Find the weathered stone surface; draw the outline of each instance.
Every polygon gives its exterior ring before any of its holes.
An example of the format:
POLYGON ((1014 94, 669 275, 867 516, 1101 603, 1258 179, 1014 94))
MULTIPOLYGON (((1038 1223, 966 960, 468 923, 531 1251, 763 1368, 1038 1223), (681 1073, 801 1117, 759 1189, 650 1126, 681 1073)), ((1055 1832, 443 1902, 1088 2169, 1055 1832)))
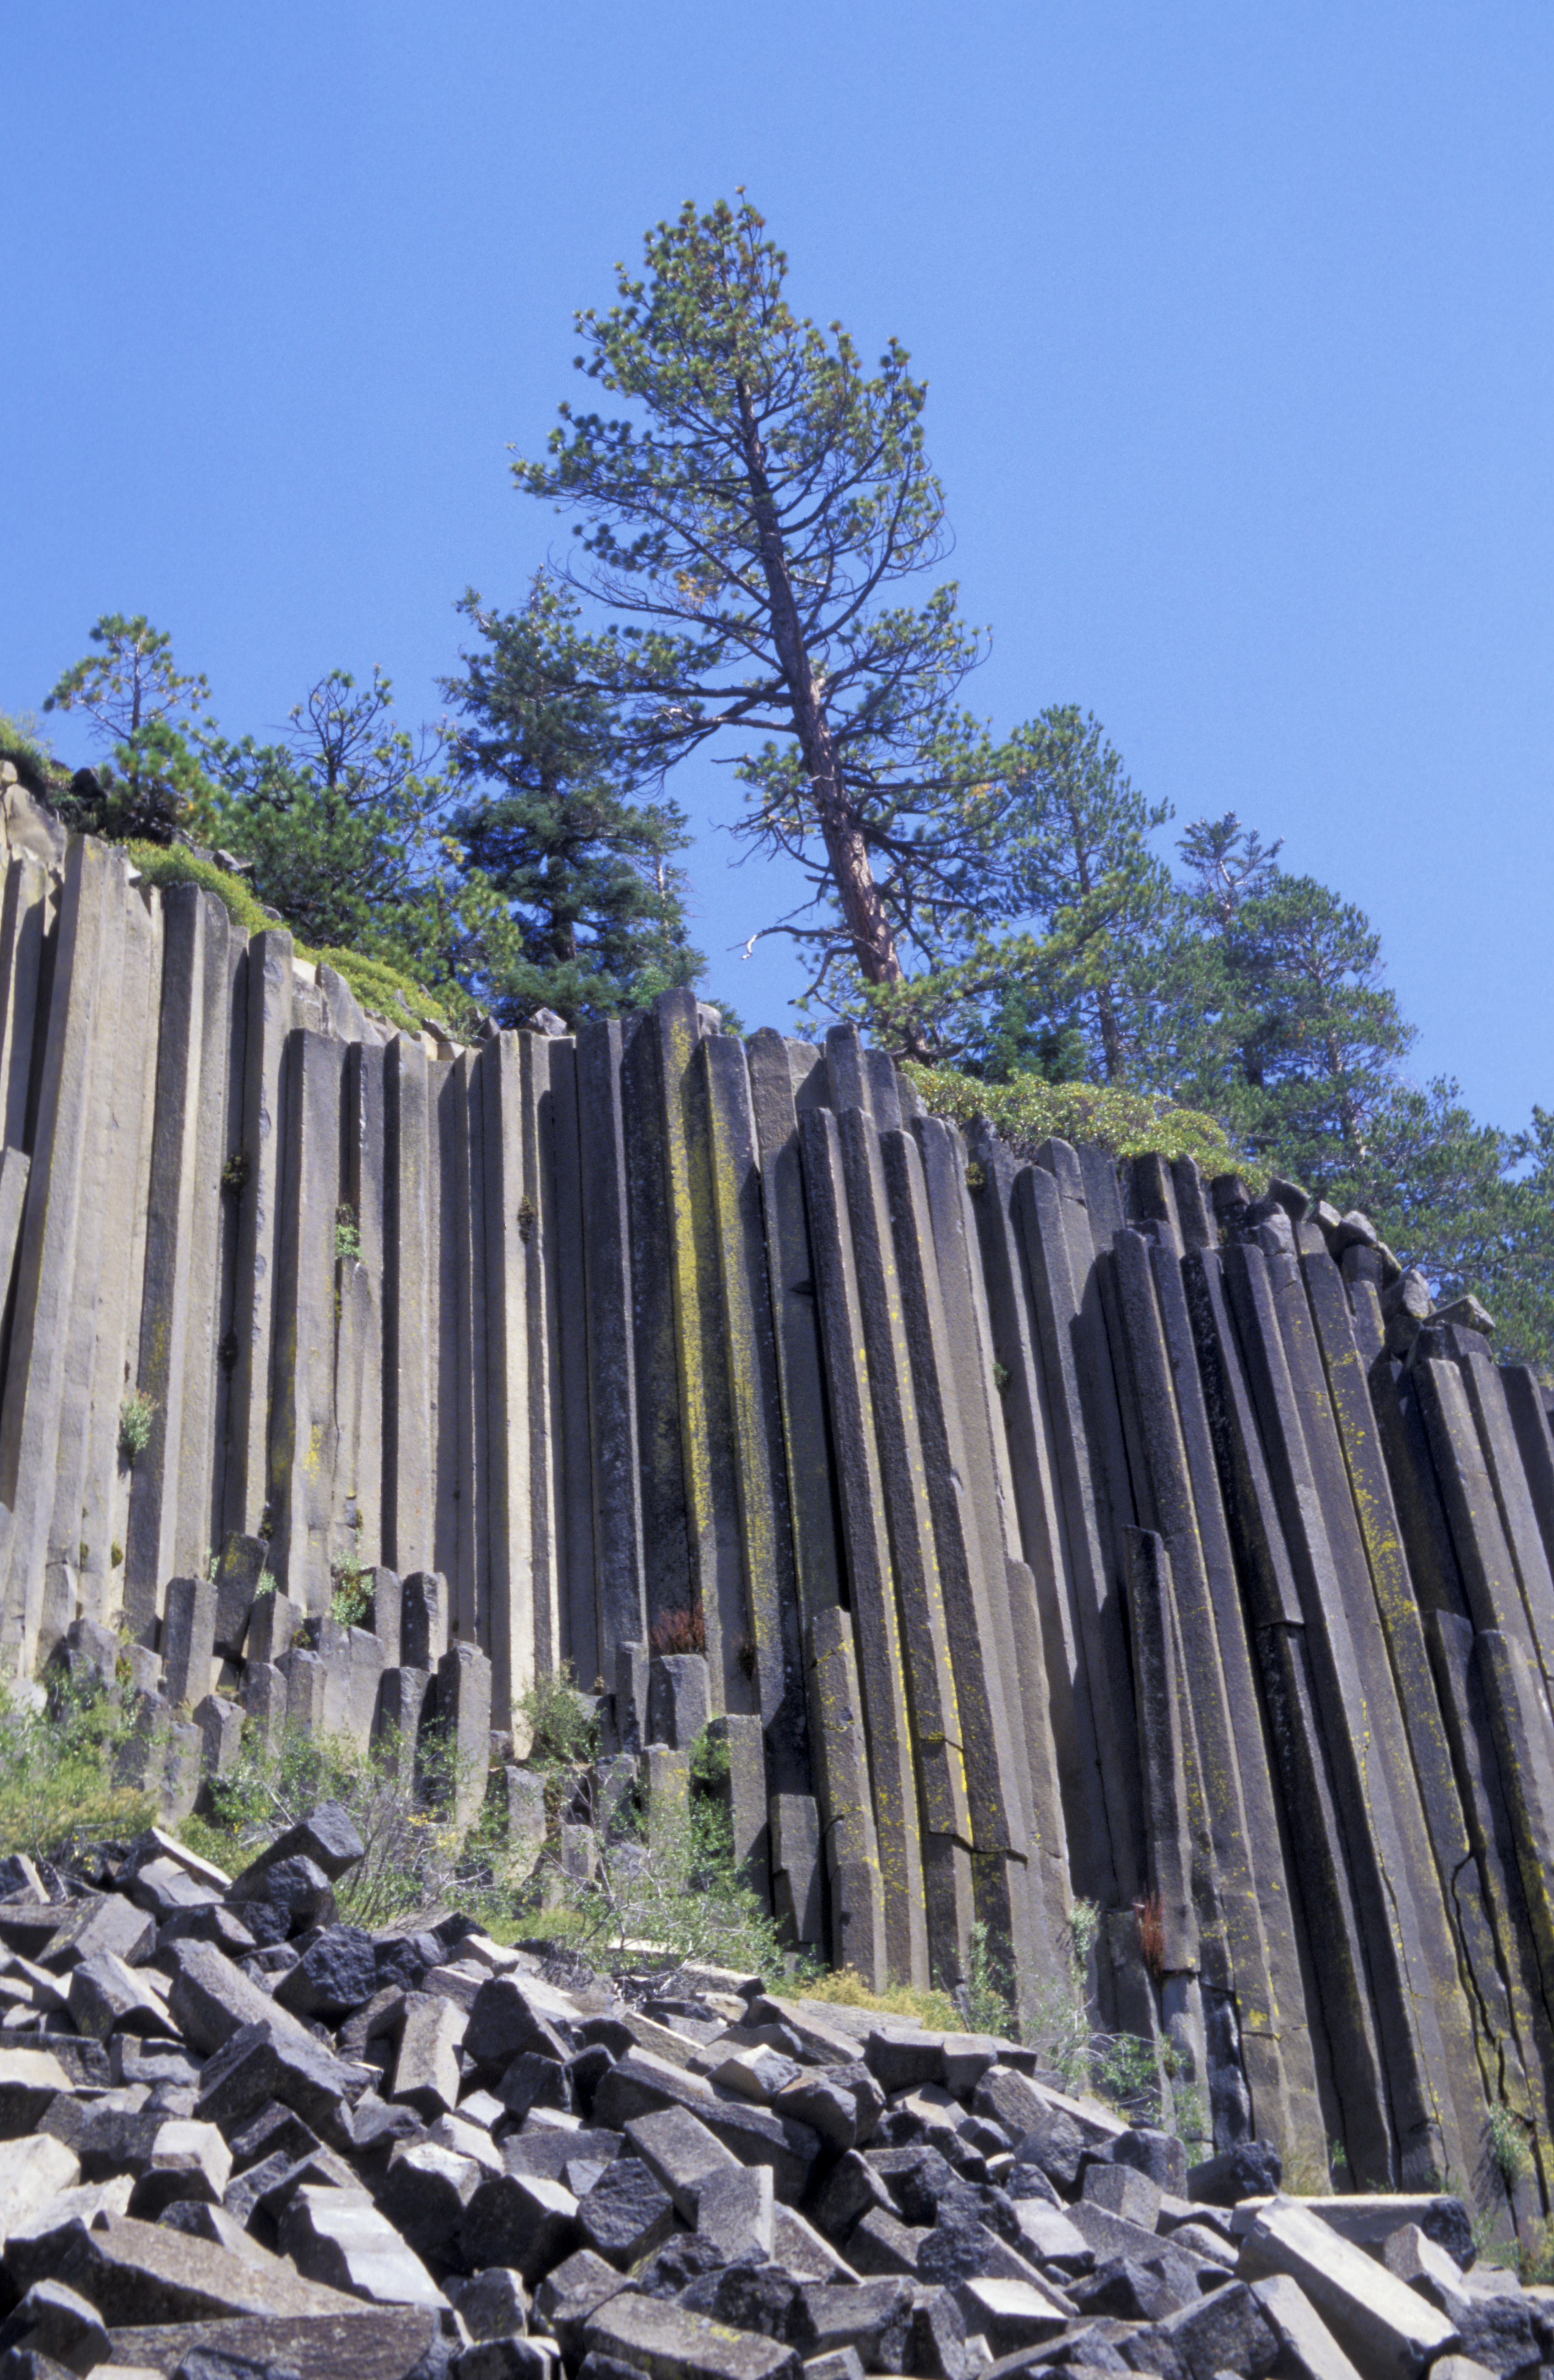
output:
POLYGON ((696 2207, 696 2234, 731 2265, 744 2262, 754 2254, 765 2260, 773 2254, 775 2217, 772 2174, 766 2166, 740 2166, 736 2170, 722 2169, 705 2177, 698 2187, 696 2207))
POLYGON ((589 2352, 611 2357, 656 2380, 797 2380, 800 2360, 793 2348, 758 2335, 736 2333, 675 2305, 621 2292, 599 2306, 584 2324, 584 2338, 589 2352))
POLYGON ((1414 2376, 1461 2342, 1453 2323, 1317 2216, 1287 2201, 1275 2199, 1257 2212, 1241 2240, 1240 2270, 1254 2281, 1281 2273, 1294 2280, 1346 2352, 1367 2374, 1414 2376))
POLYGON ((625 2155, 607 2166, 590 2190, 577 2203, 577 2222, 586 2245, 623 2270, 653 2252, 669 2235, 674 2226, 674 2204, 658 2178, 640 2158, 625 2155))
POLYGON ((103 1951, 78 1963, 70 1973, 67 2001, 70 2015, 79 2032, 103 2041, 115 2030, 143 2036, 166 2035, 174 2032, 166 2000, 147 1970, 133 1970, 111 1951, 103 1951))
MULTIPOLYGON (((0 2157, 0 2247, 14 2232, 23 2230, 61 2192, 70 2189, 79 2181, 79 2165, 76 2151, 60 2139, 45 2134, 8 2135, 4 2155, 0 2157)), ((0 2058, 18 2053, 0 2052, 0 2058)))
POLYGON ((347 1813, 338 1804, 323 1803, 274 1840, 232 1882, 229 1897, 237 1902, 265 1899, 265 1881, 272 1869, 295 1857, 310 1858, 332 1883, 362 1859, 365 1846, 347 1813))
POLYGON ((280 2247, 308 2279, 327 2285, 334 2290, 382 2303, 440 2307, 446 2301, 418 2258, 365 2193, 306 2183, 294 2195, 279 2225, 280 2247))
POLYGON ((411 2107, 429 2122, 456 2108, 460 2083, 458 2051, 467 2022, 456 2006, 439 1995, 411 1993, 406 1996, 390 2096, 411 2107))
POLYGON ((264 1995, 255 1992, 262 2010, 257 2018, 227 2033, 202 2070, 194 2113, 203 2120, 214 2121, 229 2135, 238 2130, 269 2102, 279 2099, 323 2136, 349 2136, 349 2110, 371 2080, 369 2071, 340 2059, 283 2011, 263 2012, 264 1995))
POLYGON ((344 2311, 339 2294, 299 2277, 290 2265, 259 2251, 238 2256, 207 2240, 123 2216, 105 2214, 90 2229, 79 2217, 56 2230, 9 2242, 8 2252, 19 2287, 45 2277, 61 2280, 86 2299, 111 2327, 237 2314, 284 2317, 344 2311))

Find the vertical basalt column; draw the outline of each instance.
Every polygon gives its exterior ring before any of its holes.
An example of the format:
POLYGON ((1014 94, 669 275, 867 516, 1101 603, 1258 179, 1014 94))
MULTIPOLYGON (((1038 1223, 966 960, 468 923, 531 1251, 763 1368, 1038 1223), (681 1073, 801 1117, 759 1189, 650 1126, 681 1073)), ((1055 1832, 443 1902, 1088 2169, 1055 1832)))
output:
POLYGON ((163 901, 163 983, 137 1380, 140 1392, 154 1401, 149 1445, 134 1461, 126 1531, 125 1606, 138 1627, 154 1614, 160 1588, 173 1573, 200 1574, 204 1546, 188 1557, 186 1544, 202 1514, 197 1499, 210 1488, 210 1454, 200 1459, 210 1410, 209 1374, 214 1371, 215 1269, 223 1126, 220 1098, 213 1121, 204 1111, 210 1075, 221 1075, 215 1054, 207 1062, 206 1041, 220 1030, 208 1001, 219 953, 221 984, 226 986, 227 913, 212 896, 190 885, 170 887, 163 901))
POLYGON ((1196 1784, 1196 1763, 1186 1724, 1189 1702, 1179 1665, 1171 1559, 1161 1537, 1153 1530, 1138 1528, 1129 1531, 1128 1602, 1135 1667, 1141 1774, 1144 1779, 1146 1836, 1151 1900, 1159 1930, 1157 1982, 1168 1974, 1196 1974, 1199 1964, 1197 1911, 1194 1885, 1196 1849, 1193 1838, 1202 1821, 1190 1808, 1190 1784, 1196 1784))
POLYGON ((1290 1869, 1299 1894, 1301 1986, 1312 2031, 1325 2138, 1342 2138, 1351 2168, 1365 2185, 1385 2188, 1395 2168, 1392 2126, 1366 1954, 1314 1694, 1306 1628, 1259 1429, 1257 1405, 1225 1293, 1222 1257, 1215 1250, 1190 1254, 1184 1273, 1225 1507, 1231 1527, 1290 1849, 1290 1869))
POLYGON ((800 1622, 782 1427, 777 1355, 770 1290, 761 1172, 750 1085, 743 1046, 732 1037, 714 1035, 702 1039, 697 1059, 707 1105, 712 1215, 716 1236, 728 1397, 737 1487, 745 1608, 748 1618, 751 1679, 765 1741, 770 1791, 786 1795, 807 1793, 810 1781, 800 1622))
POLYGON ((531 1506, 529 1296, 529 1250, 538 1215, 525 1162, 525 1100, 520 1036, 504 1032, 487 1043, 480 1057, 484 1136, 486 1291, 484 1303, 490 1495, 487 1609, 480 1639, 490 1658, 492 1722, 504 1731, 511 1727, 513 1704, 533 1685, 535 1648, 533 1519, 531 1506))
POLYGON ((1459 1355, 1458 1366, 1477 1428, 1486 1464, 1520 1586, 1530 1642, 1541 1676, 1546 1695, 1554 1695, 1554 1582, 1500 1369, 1487 1354, 1472 1348, 1459 1355))
MULTIPOLYGON (((839 1118, 828 1109, 803 1111, 799 1126, 846 1557, 846 1580, 856 1644, 883 1901, 884 1954, 890 1974, 898 1981, 927 1985, 929 1972, 919 1823, 905 1674, 875 1426, 875 1395, 848 1216, 839 1118)), ((812 1643, 832 1643, 842 1626, 821 1611, 810 1623, 812 1643)))
POLYGON ((286 1052, 292 1029, 293 983, 291 938, 283 931, 267 930, 249 939, 245 990, 246 1024, 241 1149, 247 1170, 237 1197, 237 1220, 233 1318, 235 1347, 229 1402, 229 1437, 224 1494, 225 1530, 258 1535, 269 1494, 269 1439, 282 1158, 285 1134, 286 1052))
POLYGON ((336 1300, 341 1266, 336 1255, 337 1213, 342 1203, 341 1113, 345 1050, 339 1041, 303 1026, 289 1037, 285 1074, 285 1120, 279 1185, 269 1502, 273 1524, 272 1560, 282 1588, 295 1603, 314 1616, 328 1608, 336 1442, 335 1397, 336 1300))
POLYGON ((1347 1488, 1300 1276, 1293 1255, 1234 1244, 1226 1252, 1226 1275, 1258 1403, 1275 1492, 1302 1606, 1324 1742, 1342 1819, 1344 1850, 1365 1940, 1370 1993, 1384 2056, 1401 2177, 1413 2187, 1446 2166, 1463 2171, 1469 2146, 1461 2131, 1471 2049, 1451 2022, 1442 2033, 1433 1965, 1445 1965, 1448 2016, 1456 1960, 1437 1903, 1435 1879, 1347 1488))
POLYGON ((1425 1357, 1412 1366, 1409 1378, 1426 1428, 1469 1615, 1479 1633, 1499 1632, 1515 1642, 1536 1671, 1540 1666, 1512 1548, 1509 1544, 1462 1374, 1455 1365, 1439 1357, 1425 1357))
POLYGON ((1026 1888, 1030 1841, 1028 1770, 1018 1757, 1005 1694, 1018 1677, 1002 1552, 996 1575, 989 1580, 973 1504, 977 1478, 963 1422, 957 1371, 973 1395, 979 1386, 974 1351, 952 1339, 917 1142, 908 1130, 887 1130, 879 1136, 899 1290, 899 1309, 909 1355, 918 1436, 956 1702, 973 1849, 973 1880, 977 1915, 1020 1965, 1040 1954, 1030 1939, 1026 1888))
MULTIPOLYGON (((560 1275, 558 1269, 557 1197, 551 1038, 532 1031, 517 1036, 522 1145, 522 1184, 516 1216, 525 1306, 531 1600, 528 1673, 553 1674, 562 1660, 561 1608, 565 1570, 565 1419, 562 1386, 560 1275)), ((522 1428, 526 1415, 522 1406, 506 1426, 522 1428)))
POLYGON ((677 1613, 688 1614, 698 1598, 693 1572, 681 1412, 680 1368, 675 1321, 675 1275, 671 1222, 671 1179, 663 1156, 664 1093, 658 1018, 650 1014, 625 1032, 622 1058, 622 1099, 631 1266, 632 1334, 636 1383, 645 1596, 650 1635, 677 1613))
POLYGON ((560 1423, 560 1475, 558 1492, 562 1567, 558 1588, 561 1652, 586 1687, 601 1673, 590 1411, 589 1338, 577 1043, 558 1038, 551 1042, 549 1055, 555 1196, 554 1228, 560 1423))
MULTIPOLYGON (((1075 1605, 1075 1632, 1085 1642, 1093 1722, 1113 1863, 1110 1905, 1127 1905, 1142 1889, 1141 1790, 1123 1592, 1113 1563, 1117 1540, 1112 1494, 1116 1475, 1103 1467, 1099 1433, 1092 1428, 1090 1408, 1099 1396, 1099 1293, 1084 1280, 1083 1250, 1077 1264, 1064 1208, 1078 1204, 1043 1167, 1030 1167, 1018 1176, 1014 1191, 1039 1333, 1065 1523, 1069 1588, 1075 1605)), ((1121 1434, 1113 1402, 1114 1458, 1120 1455, 1121 1434)), ((1074 1223, 1074 1241, 1078 1242, 1082 1209, 1074 1223)))
POLYGON ((440 1057, 429 1062, 428 1078, 431 1163, 428 1173, 428 1217, 431 1255, 428 1283, 432 1509, 432 1571, 452 1581, 458 1568, 460 1511, 464 1500, 460 1469, 460 1282, 468 1267, 460 1255, 459 1168, 467 1165, 467 1117, 456 1060, 440 1057))
MULTIPOLYGON (((1490 2038, 1472 2024, 1488 1976, 1498 1990, 1492 1938, 1475 1894, 1458 1890, 1457 1880, 1470 1853, 1466 1828, 1427 1648, 1420 1606, 1410 1574, 1374 1420, 1366 1374, 1340 1272, 1323 1246, 1312 1245, 1301 1259, 1302 1274, 1352 1495, 1354 1523, 1364 1549, 1396 1694, 1385 1714, 1401 1767, 1405 1744, 1433 1862, 1435 1892, 1418 1885, 1443 2037, 1455 2046, 1452 2087, 1461 2123, 1476 2135, 1484 2095, 1494 2085, 1498 2054, 1490 2038)), ((1384 1715, 1372 1706, 1372 1724, 1380 1725, 1384 1715)))
POLYGON ((101 928, 97 1019, 91 1041, 90 1084, 79 1160, 80 1212, 59 1378, 60 1396, 47 1549, 50 1565, 67 1564, 76 1578, 76 1594, 88 1617, 103 1620, 102 1575, 108 1549, 91 1545, 85 1533, 87 1483, 91 1463, 91 1421, 99 1299, 104 1289, 103 1268, 110 1203, 117 1141, 115 1093, 117 1073, 117 1032, 124 993, 124 947, 128 908, 140 906, 125 883, 122 865, 115 865, 108 874, 101 928))
POLYGON ((944 1121, 924 1116, 913 1123, 921 1153, 950 1354, 949 1366, 959 1407, 972 1514, 978 1535, 999 1654, 1022 1818, 1027 1840, 1028 1958, 1016 1963, 1016 1976, 1049 1973, 1060 1959, 1071 1902, 1066 1831, 1036 1577, 1022 1554, 988 1298, 978 1256, 977 1229, 962 1135, 944 1121))
POLYGON ((105 920, 119 864, 101 844, 83 837, 67 853, 46 1010, 46 1032, 29 1102, 35 1105, 30 1167, 18 1250, 9 1358, 0 1419, 0 1498, 11 1519, 3 1624, 5 1642, 17 1645, 24 1671, 32 1666, 42 1616, 65 1353, 68 1329, 83 1168, 91 1128, 94 1040, 101 1028, 100 964, 105 920))
POLYGON ((228 1471, 233 1447, 233 1381, 237 1358, 238 1255, 242 1227, 241 1196, 245 1186, 245 1098, 248 1021, 249 946, 245 937, 234 929, 229 932, 225 1072, 224 1128, 221 1156, 221 1193, 217 1223, 217 1283, 216 1340, 212 1427, 212 1455, 207 1542, 214 1549, 225 1538, 228 1471))
POLYGON ((431 1473, 435 1450, 431 1424, 429 1277, 435 1262, 429 1217, 429 1184, 431 1168, 428 1060, 418 1038, 400 1033, 384 1049, 384 1184, 382 1258, 383 1377, 381 1509, 383 1563, 402 1577, 432 1566, 431 1473))
POLYGON ((848 1612, 830 1606, 814 1614, 807 1632, 816 1777, 827 1881, 832 1962, 856 1972, 872 1990, 880 1991, 895 1973, 889 1947, 889 1897, 870 1790, 869 1735, 848 1612))
MULTIPOLYGON (((341 1366, 341 1441, 336 1489, 336 1508, 355 1523, 354 1558, 368 1568, 379 1566, 383 1542, 383 1432, 386 1156, 386 1050, 382 1044, 357 1041, 347 1050, 345 1084, 345 1197, 354 1220, 360 1253, 351 1285, 351 1345, 341 1366)), ((342 1352, 345 1356, 346 1308, 342 1309, 342 1352)))
POLYGON ((793 1531, 795 1590, 804 1624, 842 1598, 842 1555, 835 1478, 832 1463, 814 1263, 806 1206, 793 1063, 795 1049, 774 1031, 762 1030, 746 1045, 764 1196, 765 1234, 783 1447, 793 1531))
MULTIPOLYGON (((454 1066, 455 1245, 455 1324, 457 1411, 457 1519, 455 1564, 451 1577, 453 1638, 470 1644, 481 1644, 490 1611, 492 1453, 487 1378, 488 1325, 488 1272, 485 1083, 475 1050, 465 1050, 454 1066)), ((444 1206, 443 1229, 449 1229, 449 1212, 444 1206)))
POLYGON ((747 1599, 733 1407, 729 1393, 706 1076, 698 1062, 699 1025, 695 995, 686 990, 663 994, 654 1007, 662 1103, 661 1126, 665 1173, 687 1532, 693 1584, 703 1621, 714 1709, 751 1714, 757 1707, 754 1634, 747 1599))
POLYGON ((149 1178, 149 1147, 144 1152, 154 1099, 160 988, 160 899, 154 911, 133 892, 125 904, 123 959, 104 1172, 105 1198, 99 1211, 103 1247, 92 1327, 91 1406, 79 1535, 88 1550, 81 1563, 82 1607, 102 1620, 123 1597, 113 1556, 123 1522, 119 1433, 128 1349, 139 1349, 141 1269, 135 1261, 138 1223, 143 1232, 142 1181, 149 1178))
MULTIPOLYGON (((1368 1333, 1364 1341, 1369 1397, 1414 1592, 1422 1609, 1466 1615, 1467 1604, 1419 1401, 1417 1380, 1393 1364, 1378 1337, 1371 1343, 1368 1333)), ((1371 1283, 1349 1285, 1358 1340, 1366 1302, 1355 1291, 1368 1292, 1371 1303, 1376 1297, 1371 1283)))
POLYGON ((1499 2054, 1500 2095, 1514 2111, 1537 2123, 1536 2151, 1546 2190, 1554 2178, 1549 2153, 1554 2138, 1554 2038, 1509 1808, 1506 1800, 1473 1623, 1458 1614, 1430 1613, 1427 1623, 1430 1656, 1473 1852, 1473 1866, 1455 1880, 1459 1895, 1471 1896, 1491 1931, 1499 1959, 1478 1983, 1486 2019, 1499 2054))
POLYGON ((1546 2013, 1554 2011, 1554 1879, 1546 1852, 1554 1836, 1554 1762, 1551 1758, 1548 1718, 1534 1661, 1516 1638, 1499 1630, 1480 1631, 1475 1649, 1483 1671, 1485 1694, 1502 1788, 1510 1814, 1546 2013))
POLYGON ((222 1305, 221 1252, 232 1015, 231 923, 224 905, 208 893, 199 998, 200 1006, 199 1087, 194 1145, 188 1317, 190 1342, 185 1362, 174 1569, 202 1575, 208 1553, 215 1543, 213 1497, 220 1309, 222 1305))
POLYGON ((839 1126, 858 1292, 868 1351, 875 1428, 895 1578, 918 1780, 925 1884, 934 1969, 955 1982, 965 1975, 974 1913, 970 1858, 973 1839, 961 1727, 901 1277, 896 1262, 879 1132, 870 1117, 856 1106, 840 1114, 839 1126))
POLYGON ((1548 1558, 1554 1563, 1554 1439, 1539 1378, 1531 1366, 1509 1366, 1500 1368, 1500 1380, 1517 1441, 1527 1488, 1548 1558))
MULTIPOLYGON (((1170 1569, 1172 1618, 1180 1638, 1184 1765, 1192 1783, 1193 1886, 1204 1983, 1212 1991, 1234 1993, 1243 2071, 1257 2131, 1319 2156, 1326 2151, 1304 2024, 1278 1824, 1268 1779, 1260 1720, 1191 1352, 1175 1249, 1124 1230, 1112 1251, 1133 1402, 1139 1417, 1140 1467, 1135 1485, 1170 1569), (1211 1500, 1209 1534, 1220 1575, 1218 1615, 1177 1395, 1198 1406, 1199 1495, 1211 1500), (1176 1290, 1179 1350, 1187 1361, 1175 1375, 1157 1292, 1157 1277, 1176 1290), (1269 1930, 1277 1924, 1285 1940, 1283 1990, 1276 1988, 1269 1930), (1229 1639, 1228 1658, 1221 1652, 1221 1621, 1229 1639), (1250 1797, 1244 1787, 1244 1764, 1252 1779, 1250 1797), (1232 1714, 1230 1674, 1237 1686, 1232 1714)), ((1210 2070, 1210 2104, 1236 2082, 1210 2070)), ((1129 1596, 1138 1584, 1136 1537, 1129 1596)))
POLYGON ((30 1123, 38 1104, 33 1093, 39 1050, 40 1005, 46 998, 45 941, 50 930, 51 879, 42 863, 27 852, 13 856, 6 870, 0 913, 0 1120, 6 1147, 28 1148, 30 1123))
POLYGON ((642 1642, 647 1634, 638 1457, 637 1395, 632 1336, 632 1255, 628 1235, 628 1202, 621 1088, 622 1029, 617 1022, 594 1021, 584 1026, 577 1038, 577 1115, 587 1294, 589 1424, 593 1468, 592 1522, 598 1675, 612 1676, 617 1645, 642 1642))
POLYGON ((981 1259, 980 1267, 1020 1553, 1031 1578, 1039 1624, 1050 1725, 1073 1889, 1106 1907, 1117 1899, 1116 1869, 1092 1705, 1087 1645, 1072 1593, 1068 1534, 1059 1490, 1053 1400, 1047 1391, 1034 1305, 1016 1215, 1020 1164, 993 1138, 977 1135, 969 1160, 980 1178, 972 1200, 981 1259))
MULTIPOLYGON (((1173 1564, 1173 1585, 1237 2007, 1239 2050, 1257 2132, 1289 2142, 1294 2153, 1323 2163, 1328 2145, 1301 1968, 1298 1923, 1248 1630, 1215 1451, 1215 1434, 1195 1344, 1181 1260, 1159 1243, 1147 1249, 1161 1338, 1146 1329, 1141 1378, 1169 1377, 1178 1436, 1163 1438, 1164 1464, 1152 1480, 1155 1506, 1173 1564)), ((1119 1288, 1128 1281, 1125 1242, 1117 1243, 1119 1288)), ((1216 1416, 1222 1431, 1232 1425, 1221 1410, 1216 1416)))

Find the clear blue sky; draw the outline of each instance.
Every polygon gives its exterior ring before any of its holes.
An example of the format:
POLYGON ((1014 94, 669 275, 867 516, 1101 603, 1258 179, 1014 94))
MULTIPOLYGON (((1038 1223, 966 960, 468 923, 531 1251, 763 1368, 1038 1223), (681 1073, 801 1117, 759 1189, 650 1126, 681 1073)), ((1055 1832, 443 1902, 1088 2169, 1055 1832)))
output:
MULTIPOLYGON (((1233 0, 1112 6, 1102 0, 791 0, 781 9, 340 0, 249 8, 13 3, 4 13, 7 152, 0 210, 6 313, 0 708, 35 708, 103 610, 145 611, 209 678, 228 730, 272 728, 327 666, 388 669, 409 714, 434 714, 456 652, 459 591, 516 603, 558 525, 509 487, 506 446, 537 453, 573 377, 572 310, 611 298, 613 268, 654 220, 746 185, 790 255, 799 307, 846 322, 868 354, 897 333, 929 380, 929 445, 948 489, 965 611, 995 629, 993 659, 967 692, 1002 727, 1061 699, 1097 712, 1143 789, 1187 819, 1234 808, 1377 922, 1404 1012, 1422 1028, 1414 1071, 1455 1074, 1478 1114, 1512 1126, 1554 1098, 1554 11, 1544 1, 1233 0)), ((709 831, 694 850, 698 935, 747 1022, 788 1023, 789 964, 774 943, 747 965, 734 948, 774 912, 776 888, 709 831)), ((721 772, 680 789, 701 821, 725 799, 721 772)), ((90 748, 71 718, 57 740, 73 759, 90 748)))

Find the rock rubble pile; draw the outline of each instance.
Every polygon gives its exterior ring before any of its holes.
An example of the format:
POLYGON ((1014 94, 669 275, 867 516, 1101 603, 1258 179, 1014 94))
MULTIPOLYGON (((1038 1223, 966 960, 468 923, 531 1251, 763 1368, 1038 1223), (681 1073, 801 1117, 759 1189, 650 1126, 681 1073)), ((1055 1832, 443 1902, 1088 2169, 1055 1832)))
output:
POLYGON ((494 1943, 457 1914, 372 1935, 338 1920, 334 1888, 363 1853, 346 1812, 328 1804, 291 1828, 231 1880, 160 1831, 92 1852, 64 1875, 17 1857, 0 1865, 0 2235, 4 2245, 0 2380, 153 2373, 194 2380, 801 2380, 895 2374, 967 2380, 1066 2368, 1171 2375, 1529 2374, 1554 2364, 1554 2295, 1477 2267, 1466 2209, 1451 2196, 1287 2199, 1274 2152, 1253 2141, 1190 2168, 1182 2142, 1063 2091, 1028 2047, 769 1992, 761 1979, 704 1968, 619 1985, 494 1943))

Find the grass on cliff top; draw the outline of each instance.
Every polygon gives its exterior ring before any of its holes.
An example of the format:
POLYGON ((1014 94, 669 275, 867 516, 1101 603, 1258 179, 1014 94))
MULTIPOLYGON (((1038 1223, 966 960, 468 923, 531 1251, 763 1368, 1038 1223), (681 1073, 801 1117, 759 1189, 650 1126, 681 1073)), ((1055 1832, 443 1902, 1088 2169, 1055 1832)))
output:
MULTIPOLYGON (((423 1019, 443 1019, 449 1002, 377 957, 335 946, 315 950, 293 937, 296 955, 308 963, 327 965, 342 977, 362 1005, 396 1025, 419 1031, 423 1019)), ((135 840, 122 846, 146 881, 162 887, 192 881, 223 902, 235 924, 248 936, 275 928, 276 921, 267 914, 246 880, 179 845, 161 845, 135 840)))
POLYGON ((1147 1154, 1196 1159, 1207 1176, 1237 1172, 1258 1193, 1266 1186, 1266 1178, 1229 1139, 1215 1118, 1125 1087, 1052 1082, 1027 1075, 1003 1084, 990 1083, 949 1069, 904 1061, 903 1069, 931 1112, 965 1128, 984 1115, 1003 1141, 1033 1150, 1049 1137, 1101 1148, 1121 1160, 1147 1154))

